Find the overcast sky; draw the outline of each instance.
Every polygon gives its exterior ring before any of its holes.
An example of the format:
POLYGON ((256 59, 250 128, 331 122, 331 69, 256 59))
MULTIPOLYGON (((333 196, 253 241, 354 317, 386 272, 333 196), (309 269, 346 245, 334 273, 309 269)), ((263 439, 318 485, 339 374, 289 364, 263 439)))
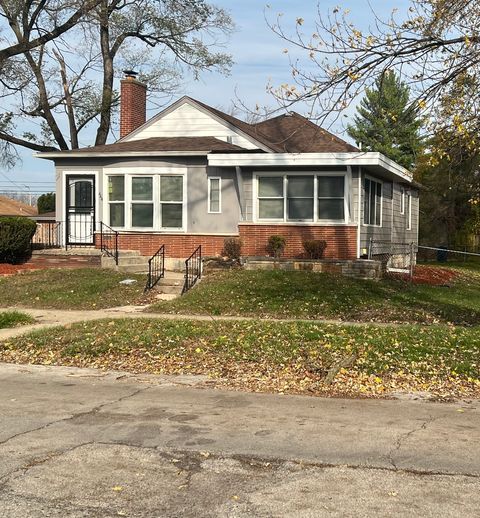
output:
MULTIPOLYGON (((272 0, 268 3, 270 7, 266 9, 267 2, 263 0, 213 0, 216 4, 229 10, 236 24, 236 30, 228 43, 226 50, 231 53, 235 62, 230 76, 224 77, 210 73, 203 74, 199 81, 187 80, 182 91, 178 92, 178 96, 186 94, 219 108, 227 108, 236 96, 252 108, 256 104, 273 106, 274 102, 266 90, 267 82, 277 85, 291 81, 288 57, 282 52, 286 45, 267 28, 264 18, 264 11, 270 20, 275 20, 277 13, 283 13, 282 24, 285 29, 294 28, 296 17, 305 18, 305 29, 307 33, 316 12, 316 0, 272 0)), ((53 162, 34 158, 29 150, 21 151, 23 161, 11 171, 4 172, 4 176, 0 178, 0 187, 6 184, 5 176, 21 185, 39 186, 31 182, 54 182, 53 162)), ((321 8, 327 10, 340 4, 342 8, 350 8, 352 21, 358 26, 366 31, 373 18, 367 0, 346 0, 342 3, 330 0, 320 0, 321 8)), ((408 8, 409 0, 371 0, 370 4, 380 16, 387 16, 394 7, 405 13, 408 8)), ((149 110, 148 117, 155 114, 149 110)), ((298 106, 297 111, 303 111, 298 106)))

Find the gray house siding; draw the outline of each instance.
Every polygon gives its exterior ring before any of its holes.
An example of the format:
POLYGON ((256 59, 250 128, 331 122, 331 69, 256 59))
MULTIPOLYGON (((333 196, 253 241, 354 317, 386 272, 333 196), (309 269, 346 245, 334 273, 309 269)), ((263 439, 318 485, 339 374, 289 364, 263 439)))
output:
MULTIPOLYGON (((360 238, 360 255, 364 254, 368 248, 371 239, 378 241, 382 241, 400 243, 418 242, 419 194, 417 190, 409 189, 412 197, 411 230, 407 230, 407 223, 408 217, 406 209, 405 214, 401 214, 401 184, 380 178, 366 170, 361 170, 361 177, 360 238), (363 202, 365 195, 365 187, 364 180, 366 176, 382 182, 382 226, 365 225, 364 221, 364 206, 363 202)), ((409 188, 405 186, 406 191, 409 188)), ((360 198, 356 196, 357 201, 360 198)))
POLYGON ((106 193, 103 193, 103 175, 108 175, 110 170, 118 169, 133 170, 142 167, 152 168, 177 167, 186 171, 188 196, 187 203, 187 211, 186 232, 202 234, 218 233, 231 234, 238 233, 238 223, 240 219, 240 208, 238 198, 238 189, 236 182, 235 170, 224 168, 207 167, 205 158, 175 158, 158 160, 106 160, 78 159, 57 161, 56 166, 57 191, 56 202, 56 210, 58 215, 57 220, 64 219, 65 187, 62 181, 62 175, 66 172, 70 174, 87 173, 96 174, 96 222, 103 221, 108 224, 108 214, 103 214, 104 198, 106 201, 106 193), (208 176, 221 177, 221 213, 216 214, 208 213, 208 176))

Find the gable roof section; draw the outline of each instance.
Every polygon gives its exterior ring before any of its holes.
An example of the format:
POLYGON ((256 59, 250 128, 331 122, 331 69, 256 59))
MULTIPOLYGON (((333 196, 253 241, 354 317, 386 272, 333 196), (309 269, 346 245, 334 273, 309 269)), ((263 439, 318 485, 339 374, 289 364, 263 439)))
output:
POLYGON ((37 210, 36 208, 5 196, 0 196, 0 215, 5 216, 32 216, 37 214, 37 210))
POLYGON ((186 103, 198 108, 214 117, 218 121, 232 128, 266 151, 281 153, 288 152, 292 153, 311 152, 359 152, 358 148, 335 136, 297 113, 286 114, 255 124, 250 124, 190 97, 184 96, 148 121, 142 126, 119 141, 124 142, 128 141, 130 137, 137 135, 145 128, 157 122, 164 116, 186 103))
POLYGON ((129 141, 121 140, 115 143, 66 151, 62 152, 62 155, 74 154, 97 153, 113 153, 146 152, 160 152, 164 151, 169 152, 196 151, 209 153, 212 152, 228 152, 232 151, 239 152, 246 151, 244 148, 218 139, 213 137, 154 137, 150 138, 129 141))

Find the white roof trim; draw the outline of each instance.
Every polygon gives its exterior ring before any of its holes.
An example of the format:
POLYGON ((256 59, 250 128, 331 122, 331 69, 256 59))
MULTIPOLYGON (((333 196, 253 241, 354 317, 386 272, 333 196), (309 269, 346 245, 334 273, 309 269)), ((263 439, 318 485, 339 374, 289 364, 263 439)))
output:
POLYGON ((207 151, 128 151, 106 152, 99 151, 93 152, 81 151, 83 152, 48 152, 34 153, 34 157, 46 159, 63 158, 93 158, 116 157, 152 157, 175 156, 206 156, 210 153, 207 151))
POLYGON ((187 96, 184 96, 151 118, 142 125, 116 142, 126 142, 145 129, 176 109, 185 104, 192 106, 211 117, 215 120, 244 138, 264 151, 271 152, 272 149, 263 144, 234 125, 229 123, 223 119, 196 102, 195 100, 187 96))
POLYGON ((379 167, 397 176, 407 182, 411 183, 413 179, 410 172, 392 160, 380 153, 372 152, 350 152, 348 153, 275 153, 271 154, 245 153, 234 153, 226 154, 222 153, 208 154, 208 163, 212 166, 239 166, 241 167, 260 166, 350 166, 379 167))

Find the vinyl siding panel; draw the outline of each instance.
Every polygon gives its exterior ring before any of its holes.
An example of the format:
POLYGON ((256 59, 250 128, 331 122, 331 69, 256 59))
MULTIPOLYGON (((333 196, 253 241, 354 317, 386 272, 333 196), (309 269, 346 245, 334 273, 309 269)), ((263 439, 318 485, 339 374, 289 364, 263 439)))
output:
POLYGON ((258 147, 232 129, 218 121, 214 117, 195 107, 186 103, 181 105, 173 111, 167 113, 163 116, 137 133, 125 139, 131 141, 144 139, 154 137, 200 137, 211 136, 226 141, 228 137, 231 137, 231 143, 249 149, 258 149, 258 147))

